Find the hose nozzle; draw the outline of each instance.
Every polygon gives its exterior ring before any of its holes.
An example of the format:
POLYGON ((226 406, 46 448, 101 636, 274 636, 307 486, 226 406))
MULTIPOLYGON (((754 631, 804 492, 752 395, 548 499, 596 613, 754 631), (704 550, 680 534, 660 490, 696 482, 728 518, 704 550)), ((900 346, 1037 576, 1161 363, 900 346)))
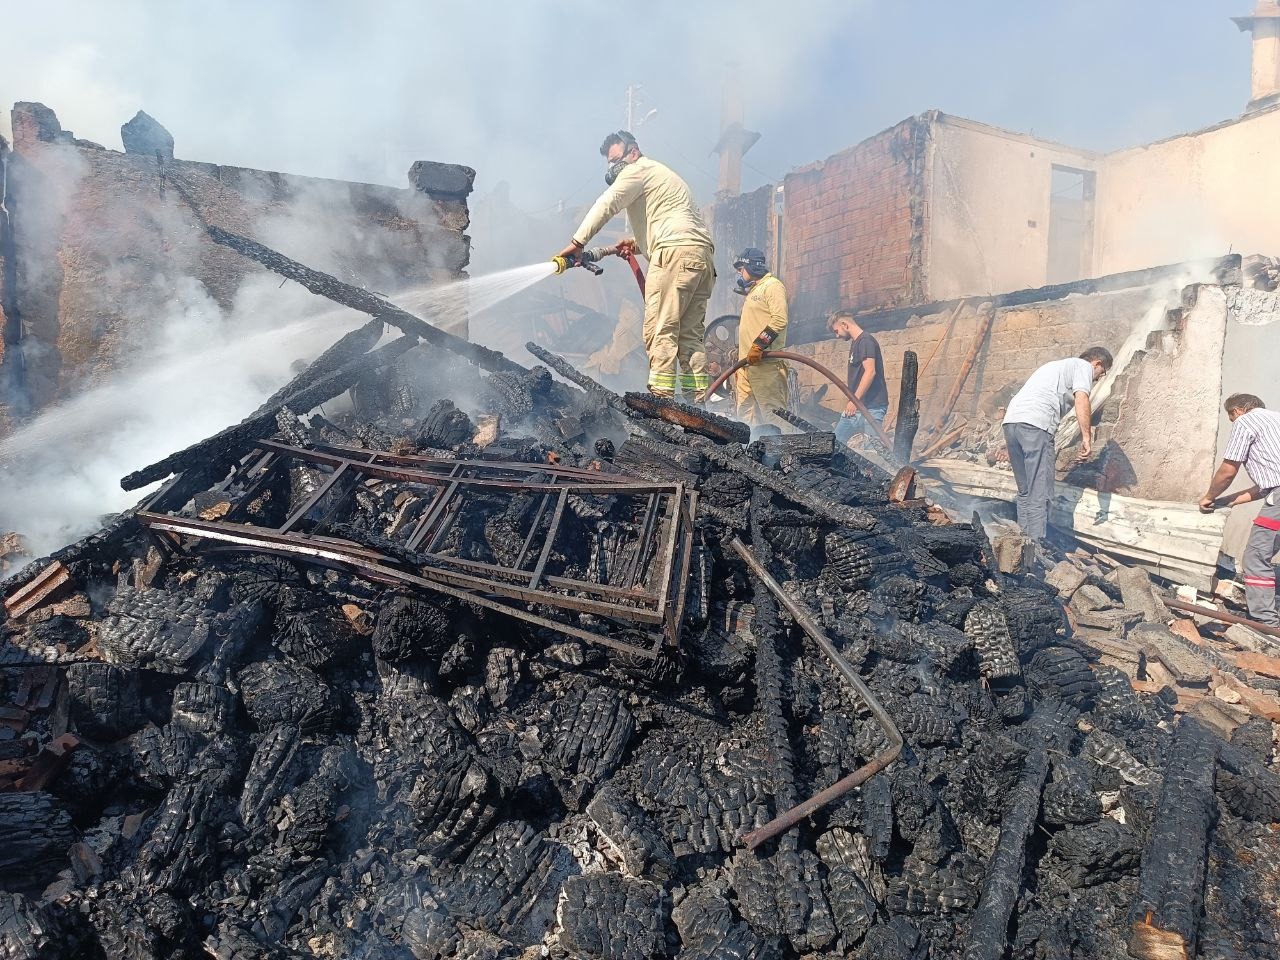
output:
POLYGON ((599 251, 583 251, 573 256, 556 256, 550 259, 555 267, 555 273, 558 275, 573 267, 581 267, 598 276, 603 273, 603 269, 596 262, 599 257, 599 251))

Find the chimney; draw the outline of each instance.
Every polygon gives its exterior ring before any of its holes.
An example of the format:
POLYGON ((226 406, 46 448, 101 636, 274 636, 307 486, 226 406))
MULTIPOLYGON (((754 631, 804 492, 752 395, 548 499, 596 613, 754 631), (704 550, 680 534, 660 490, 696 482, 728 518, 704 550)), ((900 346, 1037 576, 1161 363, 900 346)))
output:
POLYGON ((1280 102, 1280 4, 1273 0, 1259 0, 1250 16, 1232 18, 1242 32, 1252 32, 1252 75, 1251 98, 1245 112, 1250 113, 1280 102))
POLYGON ((738 195, 741 191, 742 157, 760 137, 759 133, 746 130, 743 124, 744 111, 738 75, 738 63, 730 63, 725 65, 722 104, 720 137, 711 155, 719 155, 719 173, 716 198, 728 198, 738 195))

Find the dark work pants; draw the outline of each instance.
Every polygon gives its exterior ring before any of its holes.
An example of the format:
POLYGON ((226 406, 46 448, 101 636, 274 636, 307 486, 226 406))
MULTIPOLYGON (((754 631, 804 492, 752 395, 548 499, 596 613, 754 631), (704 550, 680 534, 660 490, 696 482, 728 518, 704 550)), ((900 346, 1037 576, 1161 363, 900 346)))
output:
POLYGON ((1011 465, 1016 481, 1018 493, 1016 505, 1018 523, 1025 535, 1037 540, 1046 539, 1049 508, 1053 495, 1056 460, 1053 434, 1027 424, 1005 424, 1003 428, 1011 465))
POLYGON ((1246 599, 1250 617, 1262 623, 1274 626, 1280 625, 1280 616, 1277 612, 1276 580, 1273 559, 1280 548, 1280 505, 1265 505, 1251 530, 1242 559, 1242 572, 1245 585, 1246 599))

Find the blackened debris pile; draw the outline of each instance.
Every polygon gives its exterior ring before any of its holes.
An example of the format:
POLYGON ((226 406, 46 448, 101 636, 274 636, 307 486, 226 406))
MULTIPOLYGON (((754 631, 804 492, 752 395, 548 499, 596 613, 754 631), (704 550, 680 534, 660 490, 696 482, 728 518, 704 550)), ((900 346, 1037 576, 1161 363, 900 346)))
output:
POLYGON ((0 957, 517 957, 530 948, 550 957, 937 958, 1276 957, 1279 792, 1270 722, 1248 721, 1227 738, 1157 692, 1140 692, 1073 634, 1057 594, 1036 580, 999 574, 981 528, 948 521, 922 501, 889 502, 889 476, 809 435, 741 445, 686 433, 580 378, 583 394, 552 386, 545 368, 479 376, 409 349, 378 368, 371 400, 342 415, 278 405, 276 430, 220 446, 216 470, 190 461, 146 507, 58 555, 82 604, 54 614, 48 604, 6 621, 0 687, 0 957), (821 650, 815 631, 857 675, 904 740, 887 767, 753 850, 743 840, 792 806, 843 780, 892 746, 870 703, 821 650), (674 568, 670 594, 648 590, 674 568))

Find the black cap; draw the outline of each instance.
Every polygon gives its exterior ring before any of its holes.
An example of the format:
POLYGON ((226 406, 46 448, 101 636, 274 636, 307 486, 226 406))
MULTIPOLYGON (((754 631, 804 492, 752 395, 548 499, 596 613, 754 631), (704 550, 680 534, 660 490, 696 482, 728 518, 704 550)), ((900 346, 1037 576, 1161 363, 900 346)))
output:
POLYGON ((759 276, 769 272, 764 252, 757 248, 750 247, 744 249, 732 263, 735 270, 745 267, 753 275, 759 276))

